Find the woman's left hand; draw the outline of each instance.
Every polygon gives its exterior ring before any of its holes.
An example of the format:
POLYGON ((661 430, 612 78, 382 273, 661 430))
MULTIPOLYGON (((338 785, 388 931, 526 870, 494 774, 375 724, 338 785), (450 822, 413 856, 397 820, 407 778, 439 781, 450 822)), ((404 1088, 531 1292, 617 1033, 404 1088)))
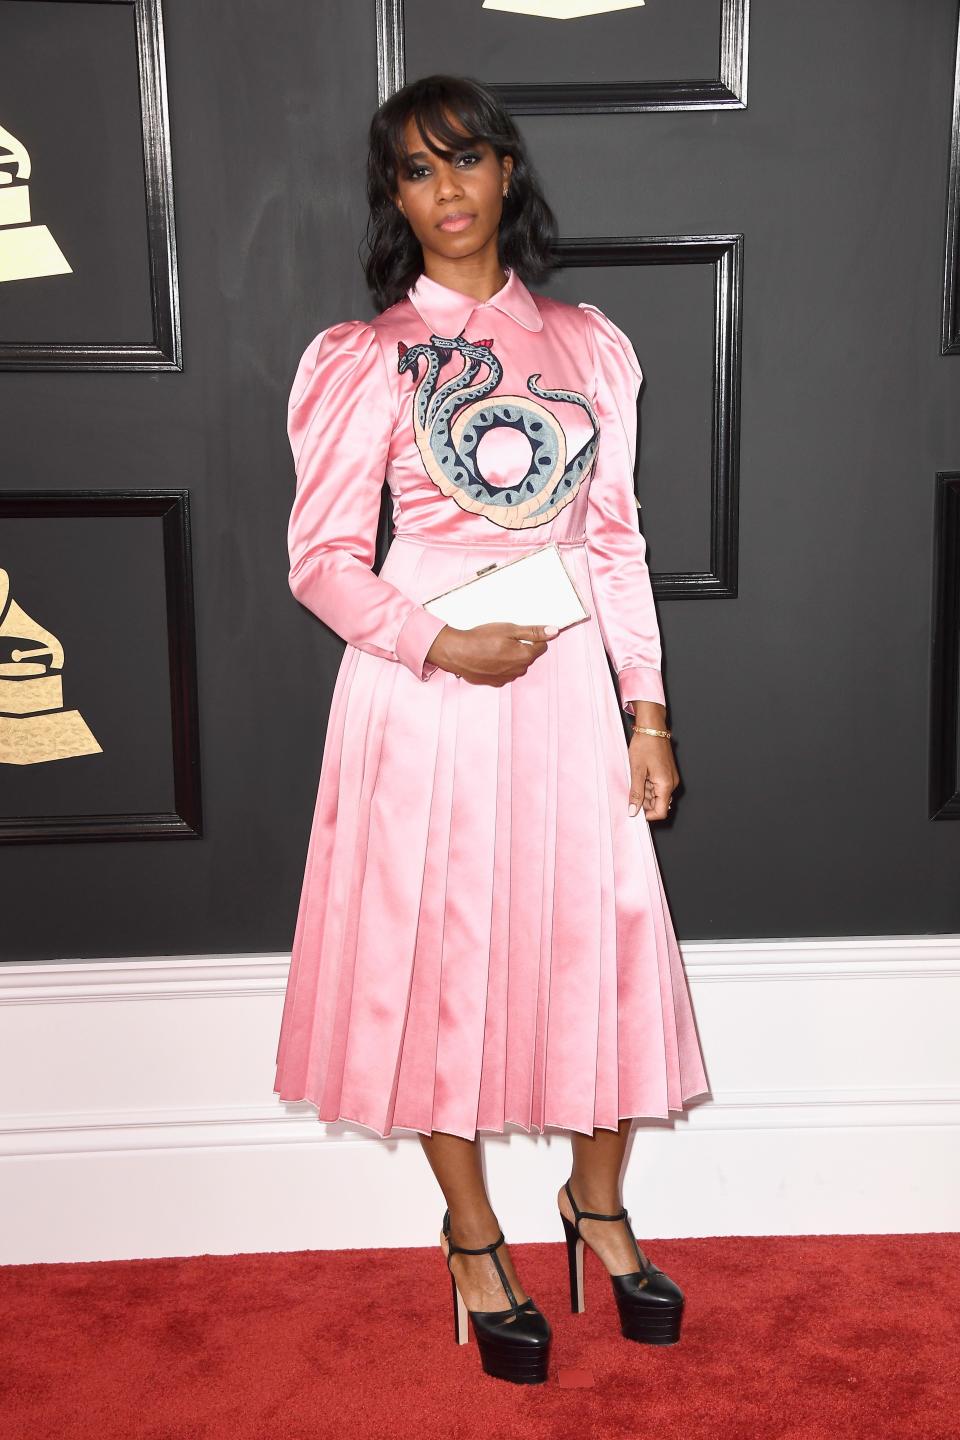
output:
POLYGON ((670 738, 651 736, 636 730, 631 737, 628 750, 631 769, 631 784, 628 813, 635 817, 642 803, 648 822, 667 818, 673 792, 679 782, 679 774, 675 763, 670 738))

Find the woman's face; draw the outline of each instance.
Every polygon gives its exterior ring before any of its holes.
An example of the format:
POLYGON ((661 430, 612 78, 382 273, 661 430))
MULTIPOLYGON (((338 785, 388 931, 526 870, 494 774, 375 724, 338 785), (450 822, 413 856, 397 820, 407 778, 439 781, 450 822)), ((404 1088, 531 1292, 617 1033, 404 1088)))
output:
POLYGON ((450 261, 474 255, 496 241, 501 218, 504 194, 514 164, 511 156, 505 156, 501 162, 487 142, 475 142, 463 131, 463 147, 447 160, 427 148, 412 116, 405 125, 404 140, 411 164, 400 166, 395 200, 424 250, 450 261))

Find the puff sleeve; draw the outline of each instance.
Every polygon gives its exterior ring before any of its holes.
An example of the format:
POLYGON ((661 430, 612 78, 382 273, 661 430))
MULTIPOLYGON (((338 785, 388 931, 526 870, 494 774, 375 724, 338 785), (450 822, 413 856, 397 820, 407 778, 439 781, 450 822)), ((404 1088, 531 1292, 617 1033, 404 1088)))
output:
POLYGON ((589 485, 586 530, 588 560, 601 635, 617 676, 622 708, 633 716, 636 699, 665 704, 661 667, 661 643, 646 557, 646 542, 639 529, 637 501, 634 486, 637 426, 636 404, 643 373, 629 338, 596 307, 582 302, 596 377, 595 404, 601 431, 595 469, 589 485))
POLYGON ((296 598, 352 646, 407 666, 418 679, 426 680, 439 668, 424 658, 445 623, 373 572, 381 497, 394 420, 387 370, 374 329, 362 321, 349 321, 329 327, 313 339, 300 360, 289 398, 287 429, 296 467, 296 492, 288 524, 289 586, 296 598))

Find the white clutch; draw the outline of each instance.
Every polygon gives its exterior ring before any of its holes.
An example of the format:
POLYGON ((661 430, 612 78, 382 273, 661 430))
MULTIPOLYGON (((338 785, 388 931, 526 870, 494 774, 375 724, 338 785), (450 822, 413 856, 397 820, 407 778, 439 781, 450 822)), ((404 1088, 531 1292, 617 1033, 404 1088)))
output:
POLYGON ((502 621, 523 625, 553 625, 561 630, 590 618, 578 591, 565 566, 559 549, 554 541, 513 559, 483 567, 472 578, 449 590, 422 602, 425 609, 455 628, 468 629, 490 622, 502 621))

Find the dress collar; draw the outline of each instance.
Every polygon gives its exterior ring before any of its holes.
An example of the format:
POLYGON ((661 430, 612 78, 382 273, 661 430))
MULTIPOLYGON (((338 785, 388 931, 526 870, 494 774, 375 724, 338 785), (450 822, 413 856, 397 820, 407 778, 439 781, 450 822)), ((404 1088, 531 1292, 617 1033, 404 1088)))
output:
POLYGON ((533 296, 511 267, 507 267, 508 277, 504 286, 486 301, 480 302, 468 295, 437 282, 423 273, 406 294, 421 317, 434 333, 449 338, 459 336, 473 312, 489 307, 498 309, 528 330, 537 331, 543 329, 543 321, 533 296))

